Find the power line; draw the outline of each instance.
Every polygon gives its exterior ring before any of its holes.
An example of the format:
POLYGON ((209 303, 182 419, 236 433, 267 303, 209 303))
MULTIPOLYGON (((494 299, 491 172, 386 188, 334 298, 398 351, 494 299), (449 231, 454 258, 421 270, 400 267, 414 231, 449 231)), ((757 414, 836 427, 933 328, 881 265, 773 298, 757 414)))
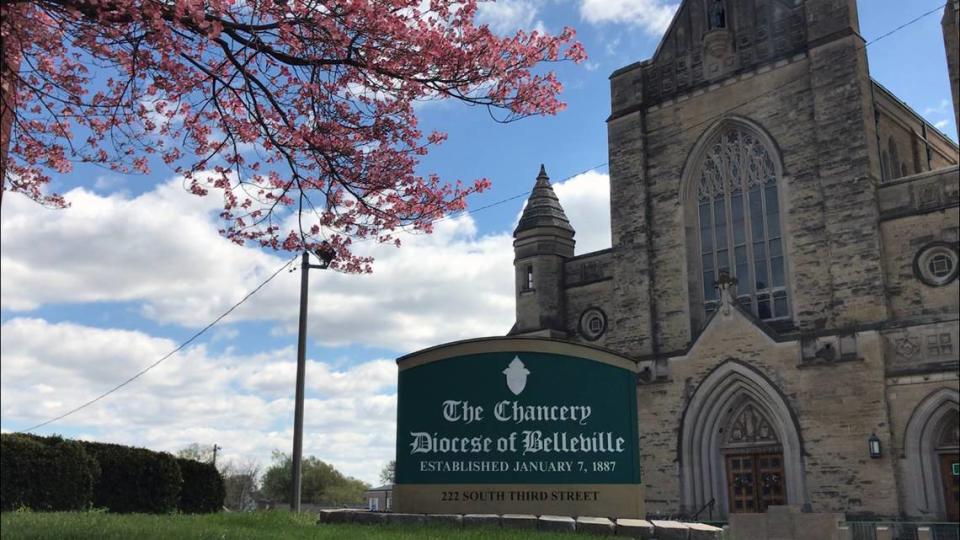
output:
MULTIPOLYGON (((428 222, 431 225, 444 221, 466 215, 471 215, 509 202, 529 195, 534 189, 527 190, 489 204, 475 208, 462 210, 449 214, 428 222)), ((553 182, 564 182, 586 173, 606 166, 609 162, 603 162, 553 182)), ((400 228, 397 230, 414 236, 420 235, 420 231, 408 228, 400 228)))
MULTIPOLYGON (((213 321, 160 359, 109 390, 71 410, 61 415, 21 431, 23 433, 29 432, 65 418, 97 402, 124 387, 159 365, 194 341, 226 317, 266 285, 295 260, 296 256, 289 260, 264 281, 213 321)), ((683 133, 719 118, 753 101, 771 94, 801 79, 797 77, 758 95, 722 111, 699 122, 680 130, 677 134, 683 133)), ((444 216, 429 223, 433 224, 464 215, 473 214, 495 207, 528 195, 533 191, 532 189, 471 210, 464 210, 444 216)), ((854 51, 862 50, 896 33, 930 15, 938 12, 946 6, 945 3, 924 13, 869 41, 854 51)), ((607 165, 610 162, 604 162, 559 180, 556 182, 563 182, 607 165)), ((405 229, 401 230, 410 234, 416 233, 405 229)))
MULTIPOLYGON (((784 88, 789 85, 802 80, 802 77, 795 77, 760 94, 752 97, 701 121, 681 129, 674 135, 679 135, 686 132, 718 119, 729 113, 734 111, 747 104, 772 94, 784 88)), ((947 5, 942 3, 941 5, 918 16, 879 36, 871 40, 856 48, 853 52, 858 52, 896 33, 930 15, 938 12, 947 5)))
MULTIPOLYGON (((474 209, 463 210, 437 219, 431 222, 431 224, 436 223, 464 215, 468 214, 472 214, 498 206, 525 196, 530 194, 533 190, 531 189, 526 191, 474 209)), ((586 173, 600 168, 606 166, 609 162, 603 162, 563 178, 554 182, 564 182, 586 173)))
POLYGON ((291 264, 299 255, 289 260, 255 288, 210 323, 158 360, 112 388, 96 397, 56 417, 18 432, 26 433, 40 428, 69 416, 97 402, 115 392, 139 378, 175 354, 183 349, 225 318, 237 308, 258 292, 291 264))
POLYGON ((945 8, 947 4, 945 3, 933 9, 920 15, 881 35, 871 40, 864 45, 864 48, 873 44, 907 27, 932 14, 936 13, 945 8))
MULTIPOLYGON (((761 94, 739 103, 712 116, 707 117, 701 121, 681 129, 675 135, 681 134, 718 119, 729 113, 734 111, 755 100, 765 97, 794 83, 800 81, 802 77, 796 77, 761 94)), ((856 53, 896 33, 930 15, 938 12, 946 6, 946 2, 924 13, 865 43, 861 46, 855 49, 856 53)), ((528 195, 532 193, 531 189, 503 199, 471 210, 464 210, 447 215, 429 222, 433 224, 464 215, 474 214, 506 203, 528 195)), ((585 173, 599 168, 609 164, 609 161, 600 164, 554 182, 563 182, 585 173)), ((406 229, 400 229, 409 234, 416 234, 416 232, 406 229)))

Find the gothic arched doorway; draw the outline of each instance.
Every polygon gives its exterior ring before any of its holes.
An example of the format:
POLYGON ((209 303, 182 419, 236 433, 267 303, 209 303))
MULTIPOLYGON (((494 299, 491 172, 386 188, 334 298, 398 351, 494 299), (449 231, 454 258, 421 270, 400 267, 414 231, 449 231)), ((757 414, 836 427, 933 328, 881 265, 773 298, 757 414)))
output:
POLYGON ((723 430, 724 443, 722 449, 726 471, 728 508, 730 513, 749 512, 765 512, 768 506, 786 504, 786 491, 783 461, 783 450, 775 430, 761 408, 750 399, 736 409, 730 408, 731 415, 727 425, 723 430))
POLYGON ((909 516, 917 518, 960 521, 960 477, 954 474, 960 472, 960 444, 957 439, 960 431, 960 397, 957 390, 943 388, 928 395, 915 409, 908 424, 904 437, 904 453, 905 463, 904 478, 907 490, 905 511, 909 516))
POLYGON ((762 511, 768 506, 778 504, 805 504, 806 500, 801 441, 799 430, 787 404, 779 392, 758 370, 738 361, 730 360, 718 366, 702 381, 691 397, 683 414, 679 454, 683 510, 692 514, 712 504, 722 517, 729 513, 762 511))
POLYGON ((945 511, 944 515, 949 520, 955 522, 960 521, 960 415, 956 409, 945 416, 941 422, 940 432, 935 450, 938 460, 940 481, 945 511))

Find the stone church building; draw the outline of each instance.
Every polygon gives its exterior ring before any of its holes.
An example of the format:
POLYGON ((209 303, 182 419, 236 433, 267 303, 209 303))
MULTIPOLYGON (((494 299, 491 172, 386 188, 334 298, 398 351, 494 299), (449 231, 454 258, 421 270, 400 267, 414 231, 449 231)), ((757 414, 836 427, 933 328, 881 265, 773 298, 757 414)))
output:
MULTIPOLYGON (((636 360, 642 368, 638 399, 643 475, 649 513, 719 518, 735 512, 761 512, 771 505, 800 505, 815 512, 958 521, 958 469, 958 205, 958 146, 870 77, 855 0, 684 0, 653 57, 618 70, 611 75, 611 114, 608 120, 612 249, 574 256, 574 232, 542 169, 515 232, 516 322, 510 335, 545 336, 603 347, 636 360)), ((949 0, 942 22, 956 115, 958 86, 958 0, 949 0)))

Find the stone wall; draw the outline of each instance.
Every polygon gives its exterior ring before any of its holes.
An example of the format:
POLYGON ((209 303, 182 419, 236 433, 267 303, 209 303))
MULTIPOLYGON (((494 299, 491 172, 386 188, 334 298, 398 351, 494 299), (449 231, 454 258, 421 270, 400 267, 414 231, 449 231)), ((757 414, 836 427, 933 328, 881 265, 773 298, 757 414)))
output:
POLYGON ((884 369, 881 338, 877 332, 857 333, 858 353, 855 360, 809 365, 801 361, 800 341, 775 342, 745 317, 739 316, 723 320, 716 318, 687 355, 670 358, 671 381, 641 386, 639 391, 642 453, 648 512, 669 512, 681 505, 677 457, 679 432, 687 402, 704 378, 720 361, 734 359, 758 369, 783 396, 798 422, 803 448, 807 501, 788 501, 792 504, 811 503, 814 512, 845 512, 894 516, 898 510, 893 466, 889 457, 869 459, 866 440, 875 432, 885 446, 890 445, 884 390, 884 369))
POLYGON ((914 267, 914 262, 920 250, 933 242, 940 241, 956 245, 958 238, 958 227, 960 216, 956 207, 947 211, 930 213, 882 223, 881 228, 884 240, 885 260, 888 293, 891 303, 892 318, 899 320, 922 316, 939 314, 956 318, 960 288, 958 281, 939 287, 932 287, 921 282, 914 267))
POLYGON ((610 175, 613 279, 608 315, 607 345, 627 356, 649 355, 653 352, 652 325, 655 315, 652 311, 650 274, 651 268, 648 238, 647 208, 648 187, 645 181, 646 157, 643 114, 639 111, 628 112, 634 105, 642 89, 635 84, 641 80, 633 77, 637 74, 632 71, 620 75, 623 80, 613 80, 614 107, 621 105, 626 108, 613 112, 622 116, 608 120, 608 138, 610 175))
POLYGON ((683 179, 692 148, 719 120, 717 111, 731 110, 725 117, 742 118, 769 135, 782 156, 783 171, 782 187, 790 287, 795 323, 802 330, 880 321, 886 317, 875 201, 879 164, 872 121, 868 122, 869 82, 859 40, 852 36, 814 48, 810 57, 800 56, 709 88, 645 110, 613 119, 610 123, 612 224, 614 231, 615 286, 613 320, 646 318, 646 324, 628 324, 630 330, 649 327, 654 336, 611 334, 611 343, 629 355, 658 354, 685 349, 702 324, 698 302, 692 304, 689 292, 700 287, 698 272, 688 264, 689 232, 696 224, 684 214, 683 179), (651 302, 646 310, 644 297, 649 295, 651 302))
POLYGON ((878 194, 881 217, 880 229, 883 240, 884 272, 892 319, 902 321, 914 319, 929 320, 930 315, 955 319, 960 308, 960 284, 956 280, 944 286, 936 287, 923 283, 919 278, 915 262, 920 250, 934 242, 943 242, 955 247, 960 239, 960 176, 954 167, 902 179, 883 187, 878 194))
POLYGON ((515 260, 516 314, 515 333, 525 333, 530 331, 558 332, 562 335, 565 325, 563 318, 565 312, 563 287, 564 281, 564 261, 574 253, 573 232, 559 231, 554 228, 544 227, 525 231, 516 237, 514 241, 515 260), (532 288, 527 287, 528 270, 532 272, 533 282, 532 288))
MULTIPOLYGON (((652 269, 653 297, 660 353, 685 349, 702 326, 701 305, 691 306, 689 292, 700 289, 699 273, 688 266, 689 249, 697 249, 687 237, 697 226, 695 217, 684 214, 683 173, 693 148, 720 120, 718 113, 738 105, 727 117, 747 120, 769 134, 782 153, 785 174, 784 185, 815 179, 815 150, 810 144, 815 131, 808 73, 808 60, 798 56, 793 62, 760 70, 748 76, 648 110, 646 117, 647 154, 646 181, 649 185, 651 233, 648 247, 653 255, 652 269)), ((796 208, 793 197, 785 195, 787 220, 785 230, 795 230, 810 219, 801 217, 800 212, 808 216, 806 208, 796 208)), ((804 253, 791 253, 788 240, 788 257, 799 259, 798 267, 807 268, 804 253)), ((825 281, 825 275, 813 279, 819 283, 825 281)), ((824 310, 818 306, 811 313, 820 313, 824 310)), ((619 201, 612 198, 612 205, 617 206, 619 201)), ((814 254, 811 259, 820 260, 819 255, 814 254)), ((642 216, 631 216, 638 222, 642 216)))
MULTIPOLYGON (((959 384, 957 371, 955 369, 944 372, 890 377, 887 381, 886 396, 888 409, 890 413, 890 443, 886 446, 884 451, 893 458, 899 487, 899 499, 901 511, 908 517, 928 519, 941 519, 936 513, 915 513, 910 509, 918 506, 926 506, 915 500, 909 501, 910 492, 906 486, 916 479, 910 477, 917 472, 910 470, 906 448, 907 444, 906 433, 907 427, 919 404, 926 398, 941 389, 951 389, 956 392, 959 384)), ((932 490, 941 490, 941 486, 935 485, 932 490)))
POLYGON ((685 2, 679 9, 653 57, 643 66, 644 100, 648 105, 653 105, 718 81, 791 56, 803 50, 806 45, 805 5, 800 3, 794 6, 783 4, 774 5, 762 0, 735 0, 723 4, 722 24, 718 25, 715 14, 698 2, 685 2))
POLYGON ((603 307, 609 306, 612 286, 612 280, 609 278, 601 280, 566 288, 566 309, 567 331, 570 339, 602 347, 608 347, 607 342, 608 331, 604 331, 602 335, 595 339, 581 335, 580 321, 585 311, 591 308, 599 308, 606 317, 606 322, 608 329, 610 324, 609 315, 603 307))
POLYGON ((884 344, 888 375, 923 374, 939 372, 956 373, 960 358, 960 340, 958 334, 960 327, 956 318, 927 324, 916 324, 908 326, 894 327, 883 331, 884 344))
MULTIPOLYGON (((960 185, 957 146, 870 78, 854 0, 807 0, 797 12, 781 13, 783 25, 793 25, 799 12, 806 26, 789 34, 774 56, 723 58, 732 52, 717 43, 756 31, 732 26, 726 34, 704 32, 702 17, 683 6, 655 58, 622 68, 611 75, 611 115, 608 122, 612 249, 565 259, 560 275, 550 268, 545 276, 563 288, 562 300, 543 309, 518 292, 519 317, 557 317, 568 340, 587 341, 578 324, 585 309, 600 308, 606 315, 606 332, 592 343, 635 359, 646 369, 638 397, 645 485, 649 512, 673 513, 684 507, 680 434, 685 410, 701 382, 724 361, 739 361, 762 373, 788 405, 802 439, 804 499, 790 504, 812 503, 814 511, 893 516, 901 512, 903 492, 895 451, 870 460, 866 439, 874 432, 886 448, 896 449, 899 424, 887 416, 909 414, 920 398, 894 388, 902 376, 955 377, 958 361, 958 281, 934 288, 917 280, 914 262, 918 249, 935 241, 956 247, 960 237, 960 185), (737 123, 766 140, 779 169, 779 194, 791 320, 772 329, 742 314, 732 322, 706 321, 702 307, 696 212, 689 200, 696 149, 728 123, 737 123), (892 138, 907 169, 884 176, 881 163, 892 138), (696 38, 722 55, 710 61, 696 54, 696 38), (951 342, 950 354, 930 348, 930 337, 951 342), (710 62, 718 62, 718 75, 709 75, 710 62), (708 74, 694 81, 695 69, 708 74)), ((734 11, 751 3, 737 0, 734 11)))
POLYGON ((886 181, 957 164, 958 160, 957 145, 881 85, 873 80, 873 100, 877 115, 878 148, 883 157, 884 171, 882 178, 886 181))

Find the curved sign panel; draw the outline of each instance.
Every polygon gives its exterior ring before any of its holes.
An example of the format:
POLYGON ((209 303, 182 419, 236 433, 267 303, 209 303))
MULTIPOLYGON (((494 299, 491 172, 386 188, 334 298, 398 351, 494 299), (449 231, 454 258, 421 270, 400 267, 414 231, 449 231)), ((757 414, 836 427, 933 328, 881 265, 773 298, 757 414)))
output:
POLYGON ((643 509, 638 441, 636 363, 601 349, 554 340, 537 338, 488 338, 435 347, 399 359, 396 484, 394 490, 394 508, 401 512, 430 513, 516 513, 642 517, 643 509))

